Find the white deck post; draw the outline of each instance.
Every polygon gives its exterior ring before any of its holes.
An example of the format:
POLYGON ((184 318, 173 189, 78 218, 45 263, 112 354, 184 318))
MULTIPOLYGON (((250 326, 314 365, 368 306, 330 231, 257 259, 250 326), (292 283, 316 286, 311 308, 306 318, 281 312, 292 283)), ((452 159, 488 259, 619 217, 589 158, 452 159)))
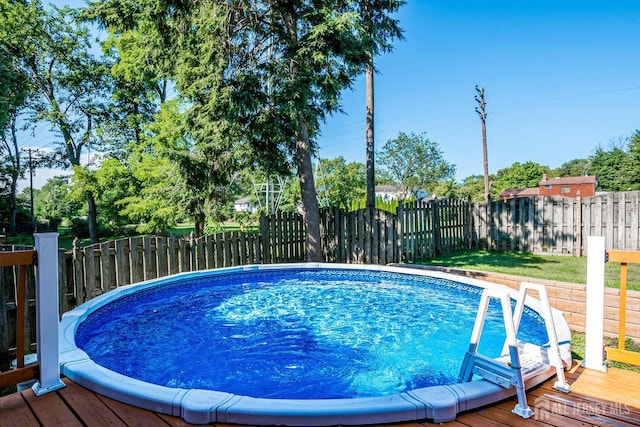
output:
POLYGON ((587 239, 587 281, 586 316, 585 358, 582 364, 586 368, 606 372, 607 368, 604 359, 604 344, 603 340, 604 318, 604 294, 605 272, 605 260, 606 254, 604 237, 598 236, 589 236, 587 239))
POLYGON ((36 278, 36 311, 37 355, 40 368, 40 380, 34 384, 32 389, 37 396, 65 387, 60 378, 58 334, 59 317, 58 254, 58 233, 35 233, 35 248, 37 252, 38 260, 36 278))

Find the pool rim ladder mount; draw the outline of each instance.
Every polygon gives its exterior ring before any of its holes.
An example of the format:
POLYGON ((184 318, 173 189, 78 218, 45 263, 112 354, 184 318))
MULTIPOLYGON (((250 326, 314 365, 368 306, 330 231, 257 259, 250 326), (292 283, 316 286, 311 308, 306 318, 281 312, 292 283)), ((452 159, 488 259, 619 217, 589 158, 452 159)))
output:
POLYGON ((522 282, 514 312, 511 311, 511 301, 508 291, 488 287, 483 290, 468 350, 465 355, 459 376, 459 382, 469 382, 475 374, 504 388, 515 387, 518 401, 512 412, 524 418, 531 418, 534 414, 527 403, 524 380, 516 336, 528 290, 537 290, 539 294, 549 340, 549 349, 548 354, 551 364, 555 367, 558 380, 554 385, 555 388, 566 393, 570 391, 570 386, 566 383, 562 361, 560 357, 558 340, 545 286, 526 282, 522 282), (489 303, 491 298, 497 298, 501 303, 506 336, 502 354, 507 348, 510 361, 510 365, 478 353, 478 347, 489 303))

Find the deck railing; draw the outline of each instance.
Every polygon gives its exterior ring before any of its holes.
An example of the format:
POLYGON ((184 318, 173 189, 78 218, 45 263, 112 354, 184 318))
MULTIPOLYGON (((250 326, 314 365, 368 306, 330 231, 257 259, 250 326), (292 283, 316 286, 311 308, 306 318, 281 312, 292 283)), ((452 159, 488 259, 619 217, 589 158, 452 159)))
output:
POLYGON ((26 285, 27 267, 36 264, 37 254, 35 250, 24 250, 26 251, 4 252, 0 252, 0 267, 17 267, 17 275, 15 295, 16 315, 16 368, 12 370, 0 373, 0 389, 20 383, 37 377, 39 366, 37 363, 25 366, 25 327, 27 310, 26 285))
POLYGON ((56 390, 65 386, 60 377, 58 333, 59 316, 58 273, 59 262, 58 255, 58 233, 35 233, 35 250, 19 251, 0 253, 0 267, 12 267, 17 266, 16 296, 15 300, 16 308, 16 340, 17 344, 16 355, 16 369, 0 373, 0 388, 6 387, 37 378, 38 380, 32 387, 33 392, 38 396, 56 390), (27 303, 26 287, 27 267, 36 265, 36 284, 35 288, 36 312, 37 362, 25 367, 26 302, 27 303))
POLYGON ((628 264, 640 264, 640 252, 634 251, 607 250, 607 262, 613 262, 620 263, 620 278, 619 311, 618 338, 618 347, 605 347, 607 359, 611 360, 640 366, 640 353, 631 351, 625 349, 627 317, 626 315, 627 299, 627 278, 628 264))
POLYGON ((587 262, 586 330, 584 367, 591 369, 603 371, 607 371, 606 359, 640 366, 640 353, 625 350, 627 319, 627 268, 629 263, 640 263, 640 252, 630 251, 605 250, 605 238, 600 236, 590 236, 587 240, 587 247, 588 251, 587 262), (618 317, 618 348, 604 347, 605 273, 605 262, 620 262, 620 285, 617 308, 613 316, 609 314, 608 319, 618 317))

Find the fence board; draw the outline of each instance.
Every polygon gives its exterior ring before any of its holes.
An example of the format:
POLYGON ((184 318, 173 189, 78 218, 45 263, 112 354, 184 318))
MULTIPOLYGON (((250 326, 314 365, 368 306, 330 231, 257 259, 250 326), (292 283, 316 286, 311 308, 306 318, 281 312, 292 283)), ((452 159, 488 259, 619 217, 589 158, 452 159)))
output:
POLYGON ((101 294, 100 285, 95 278, 97 278, 96 269, 94 245, 92 245, 84 248, 85 270, 85 285, 86 299, 89 300, 101 294))
POLYGON ((131 276, 132 282, 136 283, 144 281, 144 261, 142 251, 142 237, 135 237, 130 239, 130 254, 131 276))
POLYGON ((96 246, 98 253, 98 258, 100 261, 100 279, 102 292, 106 292, 116 287, 115 272, 111 258, 111 253, 110 249, 113 245, 113 242, 106 242, 96 246))
POLYGON ((640 229, 639 224, 640 220, 639 216, 640 206, 640 193, 636 192, 629 193, 630 203, 630 213, 628 217, 629 219, 627 225, 629 228, 629 247, 633 247, 638 248, 639 238, 639 233, 640 229))
POLYGON ((168 263, 167 250, 166 246, 167 242, 166 238, 161 236, 156 236, 155 241, 156 252, 157 268, 157 273, 158 277, 163 277, 168 275, 168 263))
POLYGON ((215 235, 215 239, 216 257, 215 255, 216 263, 216 268, 219 268, 225 266, 224 262, 223 241, 223 237, 222 233, 218 233, 215 235))
POLYGON ((151 236, 144 236, 142 239, 143 246, 144 270, 145 280, 149 280, 157 277, 157 265, 155 249, 151 236))
POLYGON ((116 264, 117 286, 122 286, 131 283, 130 260, 129 256, 130 252, 129 246, 130 242, 129 239, 120 239, 114 242, 116 264))
POLYGON ((206 266, 209 270, 215 268, 215 264, 214 239, 212 235, 208 235, 204 237, 205 250, 206 254, 206 266))
POLYGON ((192 253, 195 253, 195 270, 203 270, 207 269, 206 264, 205 243, 204 238, 198 238, 192 240, 193 249, 192 253))
POLYGON ((167 252, 168 262, 169 274, 175 274, 180 272, 180 246, 178 239, 174 238, 167 238, 167 252))
MULTIPOLYGON (((0 352, 0 371, 6 371, 10 366, 11 356, 9 352, 10 345, 15 343, 15 327, 10 327, 9 315, 9 302, 15 302, 13 294, 15 280, 13 276, 13 267, 2 267, 0 270, 0 323, 6 327, 0 328, 0 350, 4 350, 0 352)), ((12 305, 15 309, 15 304, 12 305)))
POLYGON ((86 299, 85 288, 84 261, 84 251, 80 248, 79 243, 79 239, 74 239, 73 257, 73 261, 74 269, 73 267, 74 277, 74 292, 77 305, 84 303, 86 299))

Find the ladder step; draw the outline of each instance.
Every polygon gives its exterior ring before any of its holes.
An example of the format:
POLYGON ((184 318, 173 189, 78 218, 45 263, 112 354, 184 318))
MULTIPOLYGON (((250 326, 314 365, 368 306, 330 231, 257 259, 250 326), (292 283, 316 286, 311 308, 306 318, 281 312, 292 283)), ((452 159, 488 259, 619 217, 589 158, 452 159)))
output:
MULTIPOLYGON (((549 364, 544 362, 541 358, 531 354, 524 352, 519 352, 519 356, 521 367, 521 371, 523 376, 525 380, 538 373, 544 370, 547 370, 550 366, 549 364)), ((509 366, 511 362, 509 355, 504 355, 494 359, 509 366)))

